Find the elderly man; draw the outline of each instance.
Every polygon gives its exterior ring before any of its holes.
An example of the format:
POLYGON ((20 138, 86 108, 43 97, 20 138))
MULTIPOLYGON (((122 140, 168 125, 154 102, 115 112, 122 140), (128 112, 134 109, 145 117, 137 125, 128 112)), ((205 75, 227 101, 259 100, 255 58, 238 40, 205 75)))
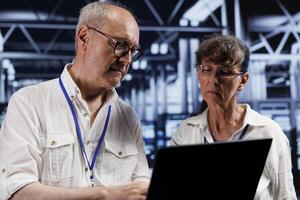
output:
POLYGON ((111 2, 94 2, 85 6, 81 11, 76 31, 76 57, 74 63, 65 66, 60 78, 48 81, 41 84, 24 88, 15 93, 10 100, 6 117, 1 130, 0 145, 0 199, 112 199, 144 199, 149 179, 147 161, 145 156, 143 140, 139 120, 132 108, 121 100, 114 89, 126 74, 131 63, 139 58, 142 54, 139 48, 139 30, 136 20, 128 10, 111 2))

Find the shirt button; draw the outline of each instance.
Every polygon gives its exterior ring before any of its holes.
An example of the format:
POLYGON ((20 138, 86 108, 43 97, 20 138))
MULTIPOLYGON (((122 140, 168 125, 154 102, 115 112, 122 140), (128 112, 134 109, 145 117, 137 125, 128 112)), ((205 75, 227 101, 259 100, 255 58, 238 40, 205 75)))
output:
POLYGON ((90 141, 87 141, 87 145, 91 144, 90 143, 90 141))
POLYGON ((83 116, 86 117, 88 116, 87 112, 83 112, 83 116))
POLYGON ((118 154, 120 156, 122 156, 122 151, 119 151, 118 154))
POLYGON ((4 167, 2 170, 2 173, 5 173, 6 171, 6 169, 4 167))
POLYGON ((85 166, 84 171, 87 172, 88 170, 87 166, 86 168, 85 166))
POLYGON ((72 101, 75 100, 75 96, 73 95, 71 95, 71 99, 72 101))
POLYGON ((57 142, 53 140, 52 142, 51 140, 51 146, 55 145, 56 143, 57 142))

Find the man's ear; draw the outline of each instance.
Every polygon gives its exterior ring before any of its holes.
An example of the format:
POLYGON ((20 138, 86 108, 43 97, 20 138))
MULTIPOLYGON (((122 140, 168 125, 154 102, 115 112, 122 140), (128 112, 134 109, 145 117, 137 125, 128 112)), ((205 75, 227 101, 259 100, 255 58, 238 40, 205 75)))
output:
POLYGON ((88 31, 88 27, 84 26, 83 26, 78 30, 77 35, 77 42, 78 48, 83 49, 81 50, 86 50, 89 39, 88 34, 89 34, 88 31))
POLYGON ((245 74, 241 75, 240 83, 238 87, 238 91, 241 91, 245 86, 249 79, 249 74, 247 71, 245 74))

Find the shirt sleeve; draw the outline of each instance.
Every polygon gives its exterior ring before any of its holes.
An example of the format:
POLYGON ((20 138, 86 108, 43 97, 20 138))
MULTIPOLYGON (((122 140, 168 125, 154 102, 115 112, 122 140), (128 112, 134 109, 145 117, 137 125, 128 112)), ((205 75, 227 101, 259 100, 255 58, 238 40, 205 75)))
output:
POLYGON ((183 121, 178 128, 173 134, 172 132, 171 141, 171 146, 175 146, 183 144, 182 143, 182 127, 184 126, 183 121))
POLYGON ((10 99, 6 115, 1 128, 0 136, 0 165, 1 169, 0 182, 0 200, 9 198, 17 191, 27 184, 38 181, 38 167, 41 162, 41 150, 38 143, 39 136, 38 134, 38 130, 35 124, 36 118, 34 114, 32 106, 28 97, 20 92, 16 92, 10 99))
POLYGON ((282 142, 281 147, 282 145, 282 152, 280 152, 278 163, 278 188, 274 190, 278 192, 277 193, 275 199, 283 200, 287 200, 287 199, 291 200, 295 200, 297 199, 293 182, 292 168, 291 163, 291 153, 289 143, 287 138, 285 137, 282 142))

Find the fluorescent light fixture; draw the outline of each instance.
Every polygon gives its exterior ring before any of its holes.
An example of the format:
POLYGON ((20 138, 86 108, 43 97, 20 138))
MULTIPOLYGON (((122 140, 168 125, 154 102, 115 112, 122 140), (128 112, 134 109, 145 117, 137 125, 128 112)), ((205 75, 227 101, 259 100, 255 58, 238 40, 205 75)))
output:
POLYGON ((13 65, 9 59, 3 59, 2 63, 2 67, 6 69, 7 69, 7 71, 8 77, 7 77, 9 81, 15 80, 15 69, 13 65))
POLYGON ((3 52, 4 40, 1 30, 0 31, 0 52, 3 52))
POLYGON ((284 77, 280 77, 278 78, 277 78, 272 81, 274 85, 275 84, 279 84, 285 82, 285 78, 284 77))
POLYGON ((160 54, 164 54, 163 55, 167 54, 168 50, 168 44, 166 43, 161 43, 160 48, 160 54))
POLYGON ((185 26, 183 27, 188 26, 188 20, 183 18, 181 20, 180 18, 179 25, 181 26, 185 26))
POLYGON ((224 0, 199 0, 198 2, 183 14, 182 18, 190 21, 195 24, 197 23, 193 21, 198 21, 198 23, 203 21, 207 19, 210 15, 212 13, 224 3, 224 0))
POLYGON ((146 69, 148 64, 146 60, 142 59, 144 60, 141 60, 140 65, 140 69, 144 70, 145 69, 146 69))
POLYGON ((133 80, 132 79, 132 74, 127 74, 124 78, 124 80, 129 81, 133 80))
POLYGON ((159 44, 157 43, 152 43, 151 48, 151 53, 154 54, 158 54, 159 52, 159 44))
POLYGON ((136 61, 132 63, 132 69, 134 70, 138 70, 139 69, 139 65, 140 65, 139 61, 136 61))
POLYGON ((201 23, 197 20, 191 20, 191 24, 190 22, 191 26, 195 27, 199 26, 199 23, 201 23))
MULTIPOLYGON (((7 21, 32 21, 47 20, 48 16, 49 18, 49 13, 38 11, 36 13, 29 11, 17 11, 12 10, 8 11, 1 11, 0 15, 0 19, 7 21)), ((59 20, 60 21, 65 20, 65 17, 60 15, 55 15, 54 18, 55 20, 59 20)))

